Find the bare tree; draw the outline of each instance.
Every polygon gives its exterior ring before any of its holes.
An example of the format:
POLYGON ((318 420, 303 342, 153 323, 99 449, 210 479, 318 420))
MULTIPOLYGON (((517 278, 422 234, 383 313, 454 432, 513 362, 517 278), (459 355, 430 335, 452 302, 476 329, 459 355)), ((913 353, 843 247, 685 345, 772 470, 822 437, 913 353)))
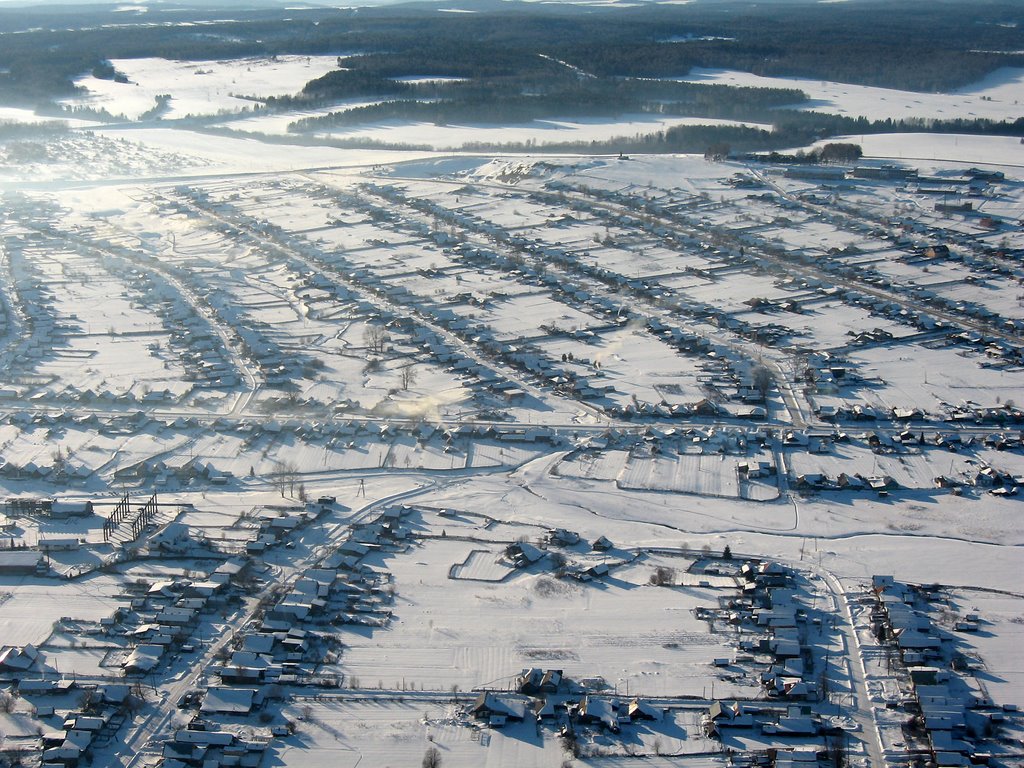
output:
POLYGON ((368 325, 364 332, 364 342, 370 352, 377 354, 382 353, 389 337, 385 328, 378 325, 368 325))
POLYGON ((403 390, 408 390, 416 381, 416 373, 414 368, 411 364, 401 368, 401 384, 403 390))
POLYGON ((294 496, 296 485, 299 481, 299 470, 296 464, 288 460, 284 460, 280 466, 280 470, 274 477, 273 482, 283 499, 287 495, 294 496))
POLYGON ((424 754, 422 762, 422 768, 441 768, 442 763, 440 751, 434 746, 430 746, 424 754))

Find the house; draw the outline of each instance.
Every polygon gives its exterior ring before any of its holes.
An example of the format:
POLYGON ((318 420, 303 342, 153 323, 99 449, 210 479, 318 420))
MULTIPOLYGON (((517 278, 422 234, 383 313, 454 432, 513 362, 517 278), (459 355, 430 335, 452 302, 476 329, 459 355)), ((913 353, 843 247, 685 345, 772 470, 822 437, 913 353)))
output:
POLYGON ((159 664, 164 652, 164 646, 157 644, 141 644, 136 646, 122 664, 125 674, 137 673, 144 674, 149 672, 159 664))
POLYGON ((513 562, 516 567, 522 568, 537 562, 543 558, 547 553, 543 550, 527 542, 515 542, 506 549, 506 554, 513 562))
POLYGON ((29 644, 21 647, 8 647, 0 651, 0 670, 11 671, 22 671, 30 669, 39 659, 39 652, 33 645, 29 644))
POLYGON ((627 714, 631 721, 642 720, 659 720, 663 718, 664 712, 650 705, 638 698, 634 698, 627 704, 627 714))
POLYGON ((259 682, 266 679, 272 666, 271 661, 267 657, 243 651, 236 651, 231 656, 229 660, 220 670, 220 676, 223 682, 243 684, 259 682))
POLYGON ((224 747, 232 745, 236 739, 232 733, 221 731, 199 730, 189 728, 180 730, 175 733, 173 741, 182 744, 191 744, 212 747, 224 747))
POLYGON ((75 685, 75 680, 47 680, 40 679, 36 680, 21 680, 17 682, 17 691, 21 696, 34 695, 57 694, 64 694, 71 690, 75 685))
POLYGON ((509 696, 499 696, 490 692, 482 692, 468 711, 475 719, 486 720, 491 727, 501 727, 509 720, 519 721, 524 720, 528 709, 527 701, 509 696))
POLYGON ((94 512, 92 501, 76 501, 54 500, 50 506, 50 516, 56 518, 79 517, 91 516, 94 512))
POLYGON ((547 538, 548 542, 557 546, 572 546, 580 543, 580 537, 578 533, 564 529, 559 528, 548 531, 547 538))
POLYGON ((561 670, 542 670, 538 668, 525 669, 517 679, 517 688, 519 692, 528 695, 544 694, 557 692, 562 682, 563 675, 561 670))
POLYGON ((13 575, 25 575, 35 573, 42 562, 42 556, 39 551, 22 549, 1 549, 0 554, 0 574, 13 575))
POLYGON ((172 554, 179 554, 187 552, 193 544, 189 527, 179 522, 171 522, 150 538, 150 546, 172 554))
POLYGON ((218 566, 209 576, 210 581, 221 583, 227 583, 233 579, 243 577, 249 569, 251 565, 251 560, 232 559, 225 562, 218 566))
POLYGON ((580 722, 587 723, 596 723, 614 733, 619 733, 619 722, 615 707, 610 700, 586 696, 579 705, 577 712, 580 722))
POLYGON ((220 686, 215 686, 208 689, 200 711, 204 714, 247 714, 252 711, 257 693, 255 689, 241 688, 231 688, 220 686))

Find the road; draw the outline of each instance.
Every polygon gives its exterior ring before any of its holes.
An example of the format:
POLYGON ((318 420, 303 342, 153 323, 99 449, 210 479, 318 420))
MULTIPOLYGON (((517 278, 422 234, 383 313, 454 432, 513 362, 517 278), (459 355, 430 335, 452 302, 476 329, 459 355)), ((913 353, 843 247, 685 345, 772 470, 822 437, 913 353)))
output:
POLYGON ((869 761, 869 768, 885 768, 886 762, 879 726, 867 686, 865 663, 848 597, 840 581, 831 572, 820 568, 815 570, 830 587, 831 594, 836 603, 838 620, 834 626, 842 633, 845 652, 845 660, 851 686, 851 695, 842 701, 849 702, 841 707, 842 714, 853 719, 859 727, 856 734, 862 744, 869 761))

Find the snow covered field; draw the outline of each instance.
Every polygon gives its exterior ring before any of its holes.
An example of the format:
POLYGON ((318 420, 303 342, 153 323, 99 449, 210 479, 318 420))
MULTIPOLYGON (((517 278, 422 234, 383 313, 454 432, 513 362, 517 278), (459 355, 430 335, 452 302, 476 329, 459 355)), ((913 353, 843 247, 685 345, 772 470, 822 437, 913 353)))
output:
POLYGON ((929 94, 800 78, 765 77, 736 71, 694 68, 687 77, 681 79, 688 82, 721 84, 741 87, 794 88, 805 92, 811 101, 799 108, 875 120, 915 118, 950 119, 962 118, 969 119, 977 118, 1011 122, 1024 115, 1024 70, 1003 67, 979 82, 952 93, 929 94))
POLYGON ((96 78, 93 74, 79 79, 75 84, 87 91, 87 95, 66 101, 67 106, 100 109, 133 120, 156 108, 157 116, 169 119, 239 113, 260 106, 266 97, 292 95, 306 83, 337 68, 337 56, 280 56, 271 58, 236 59, 221 61, 175 61, 159 58, 115 59, 109 63, 129 82, 96 78), (171 96, 162 111, 158 105, 158 96, 171 96))

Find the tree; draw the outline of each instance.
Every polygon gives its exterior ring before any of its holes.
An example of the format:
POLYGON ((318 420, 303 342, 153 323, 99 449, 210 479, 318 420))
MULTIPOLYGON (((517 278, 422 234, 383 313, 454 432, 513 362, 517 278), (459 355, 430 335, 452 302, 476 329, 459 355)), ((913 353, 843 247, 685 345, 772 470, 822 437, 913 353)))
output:
POLYGON ((731 151, 731 147, 727 142, 719 141, 708 146, 704 154, 705 160, 712 161, 721 161, 727 159, 731 151))
POLYGON ((723 559, 730 560, 732 559, 732 554, 730 546, 726 545, 723 551, 723 559))
POLYGON ((422 762, 422 768, 441 768, 442 763, 440 751, 434 746, 430 746, 424 754, 422 762))
POLYGON ((416 381, 416 375, 415 370, 412 365, 407 365, 401 369, 401 384, 403 390, 408 390, 416 381))
POLYGON ((764 365, 759 365, 754 369, 752 377, 753 383, 759 394, 762 400, 766 400, 767 396, 771 389, 773 384, 773 379, 769 370, 764 365))
POLYGON ((283 499, 287 494, 294 497, 296 483, 299 481, 299 473, 298 468, 292 461, 284 461, 281 465, 281 469, 274 481, 278 488, 283 499))
POLYGON ((862 149, 859 145, 851 143, 829 143, 822 148, 820 154, 820 161, 823 163, 855 163, 862 157, 863 153, 862 149))
POLYGON ((377 354, 382 353, 389 337, 385 328, 378 325, 368 325, 364 332, 364 342, 370 352, 377 354))
POLYGON ((675 569, 664 566, 660 566, 655 569, 649 580, 651 584, 657 586, 674 585, 676 580, 676 573, 675 569))

